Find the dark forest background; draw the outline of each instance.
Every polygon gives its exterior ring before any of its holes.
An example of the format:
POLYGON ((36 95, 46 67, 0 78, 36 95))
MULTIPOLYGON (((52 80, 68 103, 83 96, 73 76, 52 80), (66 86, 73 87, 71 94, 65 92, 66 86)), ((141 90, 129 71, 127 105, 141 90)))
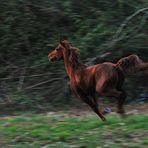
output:
MULTIPOLYGON (((48 110, 52 109, 56 106, 71 105, 78 102, 77 101, 71 92, 68 83, 68 78, 65 71, 63 62, 48 62, 47 54, 53 46, 58 43, 61 36, 67 36, 73 45, 79 49, 79 54, 81 61, 89 65, 103 62, 104 61, 110 61, 115 62, 122 57, 135 53, 146 62, 148 59, 148 0, 90 0, 65 0, 61 1, 57 0, 52 1, 50 0, 0 0, 0 105, 1 109, 5 110, 8 108, 29 109, 28 108, 44 110, 48 110)), ((134 76, 127 76, 124 88, 125 87, 129 95, 128 100, 131 101, 148 92, 147 81, 147 77, 138 74, 134 76)))

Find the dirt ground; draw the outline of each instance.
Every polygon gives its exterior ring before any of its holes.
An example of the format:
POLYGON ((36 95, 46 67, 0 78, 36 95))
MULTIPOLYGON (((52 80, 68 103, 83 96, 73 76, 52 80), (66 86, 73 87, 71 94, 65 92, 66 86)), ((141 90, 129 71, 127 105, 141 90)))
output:
MULTIPOLYGON (((46 115, 45 114, 50 116, 51 115, 59 115, 65 117, 73 117, 82 116, 86 116, 90 115, 95 114, 92 110, 92 109, 88 108, 90 107, 84 104, 81 105, 83 106, 76 106, 69 108, 65 110, 65 109, 57 111, 52 111, 40 112, 34 113, 37 114, 42 114, 46 115)), ((135 115, 139 114, 146 115, 148 114, 148 103, 140 103, 136 104, 134 103, 130 105, 124 105, 124 106, 126 113, 127 116, 131 115, 135 115)), ((109 107, 111 110, 111 112, 106 115, 115 115, 119 116, 118 115, 116 112, 116 104, 101 104, 100 106, 102 109, 106 107, 109 107)), ((14 116, 19 116, 16 114, 17 115, 9 113, 5 114, 1 113, 0 118, 7 118, 14 116)), ((32 113, 30 114, 30 113, 28 114, 27 112, 28 115, 32 115, 32 113)), ((23 113, 21 112, 20 114, 19 112, 19 115, 23 113)), ((26 112, 22 112, 24 113, 26 114, 26 112)))
MULTIPOLYGON (((87 116, 92 114, 96 114, 87 106, 85 104, 82 108, 78 107, 75 107, 65 111, 53 112, 47 112, 46 114, 52 115, 53 114, 59 114, 57 113, 61 114, 61 112, 63 116, 73 117, 78 116, 87 116)), ((140 104, 125 105, 124 107, 125 107, 126 114, 129 115, 143 114, 146 115, 148 114, 148 103, 140 103, 142 104, 138 103, 140 104)), ((108 107, 111 108, 112 112, 111 112, 107 115, 119 115, 116 113, 116 109, 115 104, 108 104, 107 108, 108 107)), ((101 107, 105 107, 107 105, 103 106, 105 105, 101 106, 101 107)))

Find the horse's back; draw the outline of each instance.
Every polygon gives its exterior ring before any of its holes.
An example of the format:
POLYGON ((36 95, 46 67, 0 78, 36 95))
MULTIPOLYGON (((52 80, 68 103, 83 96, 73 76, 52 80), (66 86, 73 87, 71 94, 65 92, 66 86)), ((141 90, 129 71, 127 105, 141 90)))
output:
POLYGON ((83 80, 81 81, 88 81, 86 82, 90 83, 95 80, 95 82, 97 78, 98 79, 100 80, 100 78, 102 82, 103 78, 105 80, 110 78, 115 74, 116 74, 115 68, 115 64, 109 62, 105 62, 105 63, 98 64, 91 66, 89 66, 85 68, 80 71, 81 75, 81 76, 78 74, 80 77, 78 78, 83 80))
POLYGON ((115 64, 109 62, 105 62, 105 63, 98 64, 84 68, 79 71, 78 72, 75 76, 75 77, 77 84, 84 88, 85 88, 86 91, 92 90, 92 89, 96 90, 96 86, 101 92, 101 89, 103 89, 107 86, 108 87, 114 87, 116 84, 118 80, 118 73, 116 69, 115 64))

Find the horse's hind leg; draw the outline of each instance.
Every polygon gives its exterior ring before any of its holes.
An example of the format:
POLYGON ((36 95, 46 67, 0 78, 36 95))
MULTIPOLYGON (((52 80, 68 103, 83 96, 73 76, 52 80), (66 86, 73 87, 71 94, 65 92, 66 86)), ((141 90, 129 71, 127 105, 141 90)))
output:
POLYGON ((118 98, 117 96, 117 112, 122 115, 125 113, 124 108, 123 106, 126 98, 126 94, 125 91, 122 90, 122 92, 119 96, 118 98))
POLYGON ((125 111, 124 112, 124 107, 123 106, 126 98, 126 94, 125 91, 124 91, 121 89, 111 89, 107 91, 108 92, 104 94, 109 97, 113 97, 117 98, 117 113, 122 114, 120 115, 124 115, 125 111))
POLYGON ((123 106, 126 98, 126 94, 122 89, 118 89, 114 88, 115 89, 111 88, 113 89, 107 89, 102 92, 102 95, 105 96, 109 97, 113 97, 117 98, 117 113, 122 114, 120 115, 124 115, 125 111, 124 112, 124 107, 123 106))

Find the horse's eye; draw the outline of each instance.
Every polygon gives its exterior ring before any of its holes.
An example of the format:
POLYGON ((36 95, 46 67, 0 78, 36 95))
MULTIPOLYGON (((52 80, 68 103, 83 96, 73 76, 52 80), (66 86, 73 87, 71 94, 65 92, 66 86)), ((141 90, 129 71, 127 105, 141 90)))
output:
POLYGON ((59 49, 61 48, 56 48, 57 51, 61 50, 59 49))

